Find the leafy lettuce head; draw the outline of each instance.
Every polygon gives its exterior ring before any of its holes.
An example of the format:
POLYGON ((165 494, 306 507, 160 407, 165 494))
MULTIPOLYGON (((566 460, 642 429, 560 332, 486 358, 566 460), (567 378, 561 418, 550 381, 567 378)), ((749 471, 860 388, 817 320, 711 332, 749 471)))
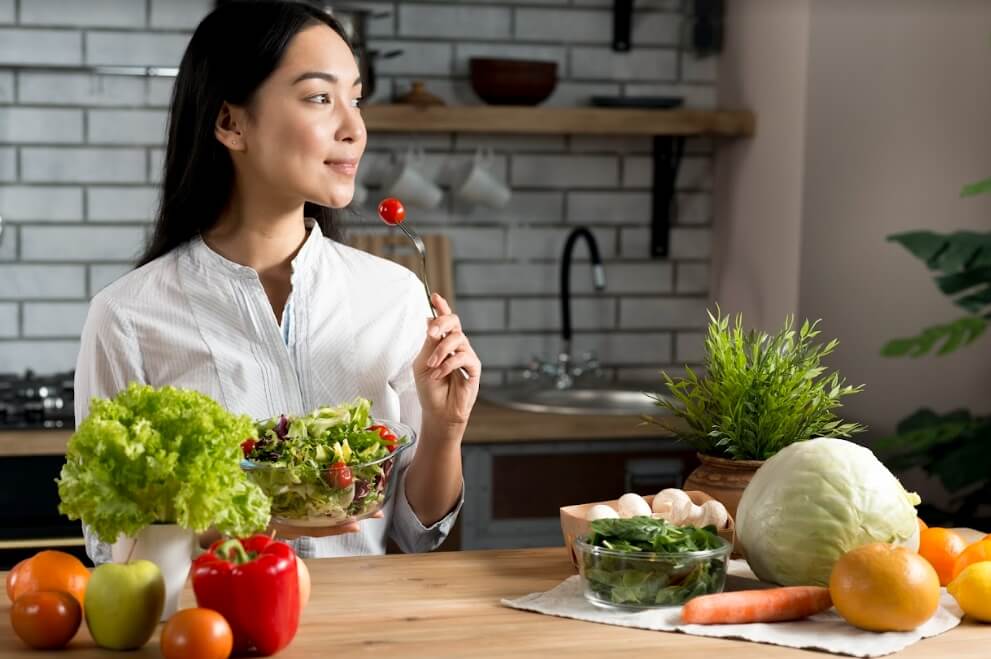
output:
POLYGON ((68 443, 66 462, 57 481, 61 501, 60 512, 89 526, 105 542, 115 542, 119 534, 133 535, 153 522, 174 523, 200 533, 211 526, 228 535, 243 536, 263 528, 269 520, 270 501, 240 468, 241 442, 256 433, 250 417, 230 414, 208 396, 195 391, 166 387, 160 389, 134 383, 111 400, 95 399, 87 416, 68 443))

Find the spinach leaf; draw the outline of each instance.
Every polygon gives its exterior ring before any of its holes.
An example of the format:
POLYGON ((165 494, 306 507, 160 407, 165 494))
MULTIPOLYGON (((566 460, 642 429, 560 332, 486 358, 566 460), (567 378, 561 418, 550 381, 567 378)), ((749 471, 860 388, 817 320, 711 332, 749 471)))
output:
POLYGON ((718 537, 714 528, 679 527, 662 520, 645 516, 626 519, 604 519, 590 522, 591 533, 587 540, 588 544, 628 555, 624 556, 583 553, 581 566, 587 589, 595 600, 609 604, 636 607, 678 605, 697 595, 721 591, 725 582, 726 554, 703 558, 692 557, 686 553, 722 548, 724 544, 718 537))

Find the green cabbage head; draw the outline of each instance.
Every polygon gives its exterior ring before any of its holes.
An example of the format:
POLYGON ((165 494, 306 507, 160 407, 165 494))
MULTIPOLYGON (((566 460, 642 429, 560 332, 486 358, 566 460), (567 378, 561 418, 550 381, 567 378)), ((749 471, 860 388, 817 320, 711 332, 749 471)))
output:
POLYGON ((737 538, 752 570, 762 580, 784 585, 827 585, 833 565, 847 551, 872 542, 903 544, 917 550, 919 532, 915 507, 921 502, 917 494, 907 492, 893 474, 868 449, 849 441, 824 437, 793 443, 767 460, 758 470, 744 492, 737 510, 736 525, 737 538))

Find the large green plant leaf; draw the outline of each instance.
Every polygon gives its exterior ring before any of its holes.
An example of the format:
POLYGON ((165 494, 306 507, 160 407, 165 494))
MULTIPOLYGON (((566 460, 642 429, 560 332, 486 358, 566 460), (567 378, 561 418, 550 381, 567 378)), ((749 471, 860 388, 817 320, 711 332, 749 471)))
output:
POLYGON ((888 240, 899 243, 927 264, 928 268, 947 274, 956 274, 966 270, 991 266, 991 233, 980 233, 968 231, 960 231, 949 234, 943 234, 927 231, 910 231, 889 236, 888 240))
POLYGON ((916 231, 892 235, 887 239, 900 244, 927 264, 928 268, 939 273, 934 279, 940 291, 953 299, 953 303, 975 316, 947 324, 929 327, 916 337, 894 339, 883 347, 882 354, 886 356, 925 355, 940 345, 939 354, 947 354, 971 342, 985 331, 987 318, 991 317, 991 234, 963 231, 950 234, 942 234, 926 231, 916 231))
POLYGON ((966 410, 958 410, 942 415, 923 408, 897 425, 897 434, 880 440, 877 445, 878 449, 893 452, 886 461, 892 467, 899 469, 921 467, 930 474, 939 478, 948 490, 953 492, 987 481, 991 475, 991 417, 976 417, 966 410))
POLYGON ((962 191, 961 196, 968 197, 991 192, 991 177, 978 182, 966 185, 962 191))
POLYGON ((948 354, 963 346, 971 343, 985 332, 988 323, 985 319, 978 316, 969 316, 945 325, 932 326, 923 330, 919 335, 913 337, 899 338, 889 341, 882 349, 882 355, 888 357, 908 356, 917 357, 928 354, 939 344, 938 355, 948 354))

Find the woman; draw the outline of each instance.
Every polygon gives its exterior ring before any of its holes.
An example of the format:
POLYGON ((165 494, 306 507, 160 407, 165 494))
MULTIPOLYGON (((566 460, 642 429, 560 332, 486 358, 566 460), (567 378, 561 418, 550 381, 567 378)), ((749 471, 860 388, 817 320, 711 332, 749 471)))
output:
MULTIPOLYGON (((195 389, 215 398, 230 411, 258 418, 300 413, 363 396, 373 401, 376 417, 402 421, 418 431, 416 454, 399 465, 396 495, 381 517, 342 527, 323 537, 301 537, 292 541, 303 557, 382 553, 390 535, 404 551, 428 551, 443 542, 464 499, 459 446, 477 393, 481 365, 445 300, 435 294, 432 302, 440 317, 432 321, 419 280, 405 268, 333 241, 339 234, 330 210, 350 203, 357 169, 367 139, 358 104, 362 90, 356 63, 339 25, 325 13, 308 5, 282 2, 244 2, 221 5, 198 26, 182 59, 172 99, 161 207, 152 239, 138 267, 94 297, 84 329, 76 376, 76 423, 85 418, 91 397, 111 397, 133 381, 195 389), (454 371, 465 368, 468 380, 454 371)), ((95 563, 109 561, 109 547, 87 533, 87 550, 95 563)))

